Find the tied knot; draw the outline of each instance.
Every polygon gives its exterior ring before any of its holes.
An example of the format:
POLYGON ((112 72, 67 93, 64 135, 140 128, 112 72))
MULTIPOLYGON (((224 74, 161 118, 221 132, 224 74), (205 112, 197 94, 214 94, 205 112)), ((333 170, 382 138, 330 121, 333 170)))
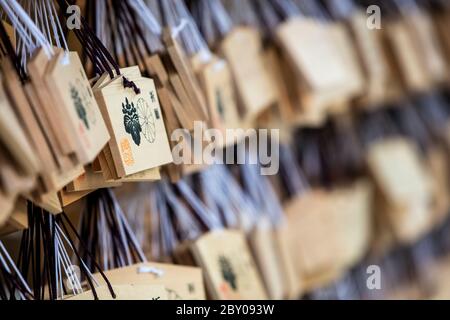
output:
POLYGON ((123 86, 126 88, 130 88, 134 90, 135 94, 140 94, 141 92, 140 88, 138 88, 136 84, 132 81, 129 80, 125 77, 123 77, 123 86))

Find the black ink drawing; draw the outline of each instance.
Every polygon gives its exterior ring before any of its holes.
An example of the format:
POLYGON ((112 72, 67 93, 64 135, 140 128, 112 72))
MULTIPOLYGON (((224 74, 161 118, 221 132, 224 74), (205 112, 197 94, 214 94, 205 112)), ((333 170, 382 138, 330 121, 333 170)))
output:
POLYGON ((137 113, 138 113, 140 126, 145 139, 150 143, 154 143, 156 139, 156 125, 155 116, 152 109, 149 104, 144 98, 140 98, 136 103, 137 113))
POLYGON ((88 121, 86 109, 82 101, 78 91, 75 87, 72 86, 70 90, 71 90, 71 95, 77 114, 79 118, 83 122, 87 129, 89 129, 89 123, 88 121))
POLYGON ((124 115, 124 126, 127 133, 131 135, 134 142, 138 147, 141 143, 141 136, 142 128, 139 119, 140 118, 135 107, 133 102, 129 102, 127 97, 125 103, 122 103, 122 111, 124 115))
POLYGON ((237 290, 237 278, 232 266, 228 258, 223 255, 219 257, 219 264, 220 266, 223 279, 229 284, 231 288, 235 291, 237 290))

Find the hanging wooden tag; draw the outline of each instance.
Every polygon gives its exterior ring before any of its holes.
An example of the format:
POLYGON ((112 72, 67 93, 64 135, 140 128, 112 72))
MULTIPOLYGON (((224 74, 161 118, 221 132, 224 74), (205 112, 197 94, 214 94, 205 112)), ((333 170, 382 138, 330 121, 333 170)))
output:
POLYGON ((179 75, 174 72, 170 72, 169 77, 171 86, 175 95, 171 95, 171 101, 180 123, 184 124, 183 128, 184 127, 191 131, 194 127, 194 121, 203 121, 198 112, 197 108, 190 99, 188 94, 188 90, 184 87, 181 79, 179 75))
MULTIPOLYGON (((172 104, 172 100, 174 99, 174 93, 171 91, 172 87, 169 82, 170 81, 168 73, 159 56, 157 54, 150 56, 145 59, 146 69, 149 75, 153 78, 157 80, 157 90, 163 112, 165 116, 166 125, 169 133, 170 132, 179 127, 179 120, 188 130, 192 129, 192 124, 187 115, 178 114, 181 112, 186 110, 179 106, 177 113, 174 109, 175 108, 172 104)), ((177 102, 180 106, 181 104, 177 98, 177 102)))
POLYGON ((204 121, 208 119, 207 110, 205 99, 200 89, 200 87, 190 64, 183 50, 177 41, 167 29, 164 33, 164 41, 166 45, 167 51, 176 70, 192 104, 195 106, 198 117, 200 117, 195 120, 204 121))
POLYGON ((244 108, 244 115, 246 118, 253 119, 261 112, 275 103, 277 99, 276 91, 276 87, 264 60, 260 35, 257 30, 249 27, 237 27, 226 36, 221 45, 221 50, 228 63, 235 82, 235 87, 244 108))
MULTIPOLYGON (((46 140, 51 148, 52 154, 53 154, 57 164, 57 168, 61 170, 68 170, 75 165, 77 165, 75 157, 72 156, 75 154, 67 155, 63 154, 62 152, 56 144, 56 140, 54 132, 51 129, 47 118, 41 104, 39 100, 30 101, 30 104, 33 109, 34 115, 35 113, 37 117, 41 126, 45 132, 46 140)), ((29 97, 36 97, 36 90, 26 84, 26 92, 29 97)))
POLYGON ((150 56, 146 57, 145 61, 146 69, 150 76, 159 80, 162 85, 167 85, 168 81, 169 83, 169 78, 165 67, 159 55, 155 54, 150 56))
POLYGON ((34 150, 27 137, 12 108, 3 86, 3 79, 0 79, 0 111, 2 115, 0 119, 0 139, 5 147, 7 147, 13 158, 25 173, 31 176, 36 175, 39 171, 41 166, 40 161, 35 154, 34 150))
POLYGON ((21 85, 17 75, 9 59, 2 59, 3 83, 5 91, 20 120, 23 124, 23 128, 27 131, 27 138, 33 143, 34 149, 40 160, 40 163, 44 172, 50 172, 56 170, 56 164, 43 132, 36 117, 35 116, 27 98, 28 94, 27 85, 23 88, 21 85))
MULTIPOLYGON (((240 122, 231 74, 229 67, 226 61, 221 59, 214 59, 199 71, 199 76, 207 101, 209 113, 209 120, 213 128, 221 130, 225 137, 226 129, 234 129, 240 127, 240 122)), ((235 141, 226 142, 234 145, 235 141)))
POLYGON ((45 78, 49 93, 53 96, 53 100, 58 102, 61 108, 64 108, 66 117, 72 133, 76 137, 77 145, 77 156, 82 164, 87 164, 92 162, 109 140, 110 137, 107 129, 80 60, 76 52, 61 52, 56 56, 57 61, 52 68, 47 70, 45 78))
POLYGON ((336 52, 336 48, 335 41, 329 31, 327 25, 308 18, 293 18, 279 26, 277 31, 277 35, 281 44, 299 75, 304 80, 311 91, 319 91, 338 88, 346 85, 347 78, 345 65, 340 54, 336 52))
POLYGON ((362 96, 365 84, 361 67, 358 58, 356 48, 351 38, 350 34, 343 24, 338 23, 334 23, 329 26, 330 31, 333 36, 334 42, 336 45, 335 49, 340 51, 344 65, 347 72, 346 75, 347 79, 346 86, 346 90, 342 94, 347 96, 349 100, 353 98, 357 98, 362 96))
POLYGON ((413 38, 408 25, 404 20, 386 21, 386 34, 394 55, 395 62, 399 69, 401 80, 405 88, 412 91, 418 91, 420 92, 429 90, 431 85, 430 80, 422 59, 420 53, 415 46, 413 38))
MULTIPOLYGON (((97 295, 99 300, 141 300, 168 300, 167 292, 165 287, 161 285, 143 285, 138 284, 134 285, 113 285, 113 290, 117 298, 113 298, 109 289, 107 286, 102 286, 95 288, 97 295)), ((94 296, 91 289, 80 294, 64 299, 65 300, 94 300, 94 296)))
POLYGON ((297 96, 303 109, 302 118, 298 121, 302 123, 321 124, 326 117, 326 111, 331 110, 341 111, 346 108, 350 99, 354 98, 358 95, 359 77, 354 77, 355 72, 348 72, 348 64, 354 64, 346 56, 349 52, 348 47, 349 43, 347 38, 335 24, 325 23, 319 23, 311 18, 292 18, 278 27, 277 36, 293 72, 295 77, 294 82, 297 86, 297 96))
POLYGON ((428 197, 427 192, 429 187, 426 174, 415 147, 412 143, 405 139, 399 138, 393 138, 372 145, 368 153, 368 164, 373 173, 376 174, 375 178, 391 201, 404 201, 412 196, 422 199, 428 197))
POLYGON ((142 92, 138 95, 131 89, 124 89, 121 79, 116 80, 96 91, 95 94, 99 105, 110 132, 111 138, 109 145, 118 176, 122 177, 153 168, 172 162, 172 156, 153 80, 145 78, 132 79, 142 92))
POLYGON ((390 75, 389 67, 387 63, 382 41, 382 34, 379 30, 367 28, 367 16, 362 12, 357 11, 349 18, 348 25, 352 33, 358 53, 358 57, 364 73, 366 83, 365 92, 361 105, 372 106, 382 103, 386 97, 386 92, 390 75))
POLYGON ((414 241, 426 232, 430 224, 431 214, 431 210, 430 205, 432 198, 431 188, 430 184, 431 180, 419 157, 418 152, 413 144, 407 140, 400 138, 391 138, 391 139, 377 143, 371 146, 367 155, 367 159, 368 167, 374 178, 381 193, 385 199, 387 206, 387 215, 388 221, 392 226, 396 236, 400 241, 409 242, 414 241))
MULTIPOLYGON (((109 281, 114 285, 123 285, 127 284, 140 285, 157 285, 164 286, 166 291, 168 300, 205 300, 205 294, 201 269, 198 268, 149 262, 107 271, 105 273, 109 281)), ((101 276, 97 274, 95 276, 98 281, 101 281, 101 276)))
POLYGON ((199 120, 195 110, 192 110, 190 101, 186 101, 182 104, 178 95, 176 94, 180 94, 185 97, 187 96, 183 88, 180 92, 176 93, 176 89, 173 84, 165 67, 159 56, 155 54, 145 59, 146 69, 150 76, 157 80, 157 90, 163 112, 166 125, 169 133, 181 127, 191 131, 194 127, 194 121, 199 120))
POLYGON ((284 72, 286 67, 282 64, 285 64, 284 59, 275 47, 271 46, 270 48, 266 49, 265 54, 265 58, 270 69, 269 69, 276 85, 277 90, 278 102, 277 107, 279 108, 281 116, 284 122, 293 123, 301 110, 295 107, 293 101, 297 101, 296 97, 292 97, 290 90, 289 81, 295 81, 295 79, 290 79, 288 75, 284 72))
POLYGON ((337 240, 340 248, 337 254, 333 268, 345 270, 354 266, 363 258, 366 253, 370 243, 371 235, 371 223, 372 187, 369 181, 359 180, 348 186, 341 186, 330 192, 331 207, 333 211, 332 215, 334 228, 338 236, 337 240))
MULTIPOLYGON (((52 164, 54 157, 46 147, 49 140, 48 136, 44 137, 42 133, 41 128, 33 116, 37 110, 31 110, 28 98, 34 95, 28 97, 25 93, 29 94, 34 92, 29 86, 25 86, 26 91, 24 92, 17 75, 8 59, 2 60, 2 68, 4 72, 4 79, 5 89, 20 117, 28 131, 28 137, 29 141, 33 141, 35 145, 35 149, 42 158, 42 162, 46 170, 42 171, 45 188, 44 192, 58 191, 71 181, 81 174, 83 167, 74 165, 71 159, 61 154, 54 155, 58 160, 59 168, 54 168, 52 164), (49 161, 44 163, 44 161, 49 161)), ((53 152, 58 150, 56 148, 53 152)))
POLYGON ((28 139, 33 142, 35 152, 39 157, 43 173, 55 172, 58 168, 58 164, 52 151, 48 139, 43 131, 39 126, 39 123, 34 114, 33 110, 38 107, 31 107, 31 104, 37 100, 34 87, 30 83, 24 84, 23 91, 26 95, 26 96, 22 103, 18 103, 16 106, 16 110, 22 120, 28 131, 28 139), (30 103, 26 103, 26 98, 27 98, 30 103))
POLYGON ((448 79, 448 71, 446 62, 444 58, 442 45, 439 41, 437 31, 430 16, 424 10, 418 10, 417 12, 413 12, 407 15, 405 18, 409 31, 411 34, 416 51, 419 52, 427 75, 434 84, 441 84, 448 79))
POLYGON ((263 300, 267 298, 267 295, 248 247, 244 236, 241 232, 227 230, 208 233, 195 241, 191 248, 194 258, 199 266, 201 266, 205 273, 205 280, 208 292, 213 299, 224 300, 263 300))
POLYGON ((298 277, 292 256, 290 250, 289 244, 287 240, 286 234, 288 233, 288 227, 285 222, 274 230, 274 239, 279 256, 281 267, 282 265, 284 287, 285 289, 285 298, 290 299, 297 299, 301 296, 303 292, 303 288, 301 284, 301 281, 298 277))
POLYGON ((266 217, 258 221, 249 236, 249 242, 259 270, 265 285, 269 300, 279 300, 284 298, 286 293, 286 289, 284 286, 282 265, 278 250, 277 249, 272 226, 266 217))
POLYGON ((301 287, 307 290, 320 287, 327 284, 335 278, 336 274, 333 267, 335 260, 340 249, 339 244, 337 231, 334 227, 333 220, 333 211, 330 205, 330 197, 325 191, 319 190, 312 190, 296 197, 287 204, 284 209, 286 215, 288 231, 286 235, 289 249, 301 287))
MULTIPOLYGON (((41 121, 45 120, 47 125, 46 129, 52 132, 51 138, 52 148, 57 150, 63 155, 71 155, 77 150, 76 142, 70 131, 70 125, 64 111, 51 95, 44 79, 47 68, 56 63, 58 58, 56 54, 50 61, 43 49, 38 49, 34 55, 27 63, 27 69, 32 83, 36 90, 35 91, 42 112, 41 121)), ((60 48, 55 51, 60 53, 60 48)))

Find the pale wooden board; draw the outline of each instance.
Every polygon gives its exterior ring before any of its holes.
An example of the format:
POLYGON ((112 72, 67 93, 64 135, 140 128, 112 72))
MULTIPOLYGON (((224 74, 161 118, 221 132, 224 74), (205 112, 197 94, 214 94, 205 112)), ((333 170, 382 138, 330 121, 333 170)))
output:
POLYGON ((412 36, 415 48, 419 53, 424 64, 424 68, 431 82, 436 85, 444 83, 448 78, 447 62, 445 61, 443 44, 439 40, 438 34, 433 21, 429 13, 424 10, 419 10, 404 17, 406 23, 412 36))
POLYGON ((257 31, 249 27, 238 27, 225 37, 221 45, 221 50, 229 64, 236 85, 236 89, 243 104, 247 117, 253 118, 276 102, 277 96, 274 81, 264 61, 260 36, 257 31))
POLYGON ((425 91, 431 88, 431 83, 425 68, 424 62, 420 56, 420 52, 416 50, 414 40, 407 24, 401 20, 396 21, 390 21, 386 26, 386 33, 393 52, 395 61, 399 69, 402 82, 406 89, 414 91, 425 91))
POLYGON ((155 87, 153 81, 149 79, 142 78, 134 81, 141 90, 141 94, 137 95, 131 90, 125 90, 121 83, 112 83, 103 87, 95 92, 96 96, 104 118, 106 121, 111 137, 109 144, 110 149, 118 176, 122 177, 166 164, 172 162, 172 158, 161 110, 159 104, 155 87), (152 130, 147 138, 144 133, 145 129, 139 134, 141 141, 134 141, 131 135, 126 132, 124 126, 124 116, 122 112, 122 103, 125 103, 125 98, 135 105, 136 110, 149 112, 149 126, 152 130), (155 140, 148 140, 153 138, 153 133, 156 133, 155 140), (155 99, 151 101, 152 94, 155 99), (143 107, 148 106, 148 109, 143 107))
POLYGON ((261 300, 267 299, 267 294, 248 247, 244 234, 238 231, 223 230, 209 233, 196 240, 191 248, 194 257, 198 265, 201 266, 205 273, 205 280, 209 293, 214 299, 261 300), (225 280, 224 275, 228 278, 233 278, 231 281, 225 280), (234 289, 232 283, 236 285, 234 289))
MULTIPOLYGON (((48 142, 44 134, 37 121, 33 111, 34 108, 31 108, 30 104, 21 104, 16 106, 16 110, 20 117, 28 133, 28 139, 33 142, 34 149, 36 153, 39 157, 41 161, 41 165, 44 172, 49 172, 57 170, 57 164, 48 142)), ((37 99, 35 95, 34 88, 31 84, 25 84, 24 88, 24 92, 28 98, 30 102, 37 99)))
MULTIPOLYGON (((225 60, 218 59, 214 59, 199 71, 199 77, 206 96, 209 112, 209 122, 213 128, 221 130, 222 134, 226 135, 226 129, 235 129, 241 127, 236 98, 231 73, 228 64, 225 60)), ((235 144, 235 141, 226 141, 230 145, 235 144)))
POLYGON ((92 162, 98 154, 107 143, 110 137, 107 129, 80 60, 77 53, 71 52, 66 56, 65 52, 59 55, 53 69, 48 70, 44 79, 49 87, 49 91, 55 101, 59 101, 59 106, 63 109, 77 148, 77 156, 84 165, 92 162), (77 107, 82 109, 86 113, 84 118, 78 115, 77 107), (77 101, 81 104, 77 106, 77 101), (77 97, 72 96, 76 93, 77 97))
POLYGON ((307 279, 327 272, 332 267, 340 249, 339 244, 337 240, 339 235, 334 227, 332 219, 333 215, 330 198, 326 192, 321 190, 312 190, 296 197, 283 207, 286 214, 287 229, 286 237, 291 257, 293 261, 298 278, 302 287, 307 279))
POLYGON ((346 74, 345 65, 336 51, 334 47, 334 40, 332 36, 328 31, 326 25, 307 18, 292 18, 278 27, 277 36, 282 46, 293 63, 298 73, 307 83, 311 90, 319 90, 339 87, 342 83, 346 81, 346 74), (317 39, 323 39, 318 42, 317 39))
MULTIPOLYGON (((105 273, 109 280, 114 285, 134 284, 145 285, 160 285, 165 287, 168 292, 168 298, 175 300, 179 299, 186 300, 205 300, 205 294, 202 273, 200 268, 199 268, 149 262, 107 271, 105 273), (159 275, 151 272, 141 273, 140 268, 142 267, 148 270, 156 270, 162 273, 159 275)), ((96 273, 95 277, 98 281, 102 281, 101 276, 96 273)))
POLYGON ((364 71, 366 82, 366 87, 365 96, 363 100, 367 105, 375 105, 383 102, 386 97, 387 86, 389 82, 390 74, 389 66, 387 62, 380 31, 378 30, 371 30, 366 27, 367 23, 367 18, 365 13, 358 11, 351 16, 348 22, 349 28, 351 31, 357 48, 359 60, 364 71))
MULTIPOLYGON (((57 57, 53 57, 50 61, 43 49, 38 49, 32 58, 27 62, 27 69, 32 82, 41 107, 48 126, 47 128, 52 131, 53 149, 58 148, 59 152, 64 155, 70 155, 76 151, 76 145, 74 140, 71 136, 68 121, 59 105, 53 98, 44 80, 47 69, 57 62, 57 57)), ((56 52, 60 52, 58 49, 56 52)))
POLYGON ((400 240, 408 242, 413 241, 422 235, 428 230, 431 218, 431 209, 429 206, 432 198, 431 179, 421 159, 415 146, 411 141, 400 138, 393 138, 372 145, 367 154, 367 161, 368 167, 387 205, 386 212, 387 218, 394 228, 395 234, 400 240))
POLYGON ((24 172, 30 175, 36 175, 40 169, 40 161, 36 155, 34 149, 30 143, 26 134, 17 117, 2 85, 0 85, 0 111, 2 115, 0 119, 0 139, 8 150, 24 172))
POLYGON ((271 223, 264 218, 259 220, 252 231, 249 236, 249 242, 259 270, 265 285, 266 290, 268 294, 268 298, 272 300, 279 300, 285 298, 287 289, 283 280, 284 272, 281 262, 282 261, 276 243, 271 223))
POLYGON ((174 66, 180 78, 182 83, 186 90, 190 100, 194 105, 200 118, 199 120, 207 120, 207 109, 205 99, 201 91, 197 80, 195 76, 189 61, 186 56, 176 39, 173 38, 170 31, 165 29, 163 36, 169 55, 174 66))
MULTIPOLYGON (((95 288, 97 295, 99 300, 156 300, 168 300, 167 292, 164 286, 160 285, 139 285, 141 284, 132 285, 126 284, 128 285, 114 285, 113 290, 117 298, 113 298, 109 289, 107 286, 102 286, 95 288)), ((91 290, 79 294, 65 299, 63 300, 94 300, 94 296, 91 290)))

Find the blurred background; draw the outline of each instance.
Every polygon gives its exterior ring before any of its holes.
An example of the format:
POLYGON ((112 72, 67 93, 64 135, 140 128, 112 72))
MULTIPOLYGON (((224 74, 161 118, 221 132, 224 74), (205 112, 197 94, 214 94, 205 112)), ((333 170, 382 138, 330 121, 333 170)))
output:
MULTIPOLYGON (((149 261, 163 265, 198 267, 203 273, 205 292, 196 297, 188 294, 182 298, 239 299, 450 299, 450 190, 450 1, 444 0, 169 0, 96 0, 71 1, 47 1, 38 10, 52 12, 45 19, 59 19, 70 50, 76 51, 97 97, 102 84, 93 44, 101 46, 121 69, 138 65, 143 76, 154 79, 168 137, 178 128, 193 134, 193 120, 225 133, 227 129, 270 129, 267 139, 243 134, 230 141, 215 141, 218 159, 232 153, 230 164, 160 164, 150 177, 115 176, 110 163, 99 156, 61 187, 20 189, 6 200, 12 179, 3 172, 0 178, 0 236, 5 246, 0 254, 11 256, 36 298, 60 298, 51 290, 70 277, 69 264, 86 265, 79 284, 101 269, 115 286, 114 270, 138 277, 129 267, 149 261), (64 20, 66 5, 77 5, 83 17, 82 30, 72 29, 64 20), (279 163, 279 170, 273 175, 261 175, 261 168, 279 163), (250 147, 257 140, 259 149, 270 150, 268 155, 250 147), (55 237, 62 243, 55 248, 55 237)), ((3 24, 15 40, 7 41, 2 34, 2 49, 11 42, 18 57, 27 56, 23 32, 18 32, 13 14, 2 4, 3 24)), ((57 48, 56 37, 34 13, 31 1, 16 1, 57 48)), ((196 155, 194 141, 184 139, 188 159, 196 155)), ((21 85, 36 84, 29 66, 21 85)), ((0 130, 1 151, 7 153, 6 135, 0 130)), ((0 281, 12 281, 3 265, 0 281)), ((191 281, 188 274, 180 271, 180 281, 191 281)), ((141 284, 138 278, 124 284, 141 284)), ((2 61, 9 59, 3 49, 2 61)), ((8 297, 5 288, 0 298, 8 297)))

